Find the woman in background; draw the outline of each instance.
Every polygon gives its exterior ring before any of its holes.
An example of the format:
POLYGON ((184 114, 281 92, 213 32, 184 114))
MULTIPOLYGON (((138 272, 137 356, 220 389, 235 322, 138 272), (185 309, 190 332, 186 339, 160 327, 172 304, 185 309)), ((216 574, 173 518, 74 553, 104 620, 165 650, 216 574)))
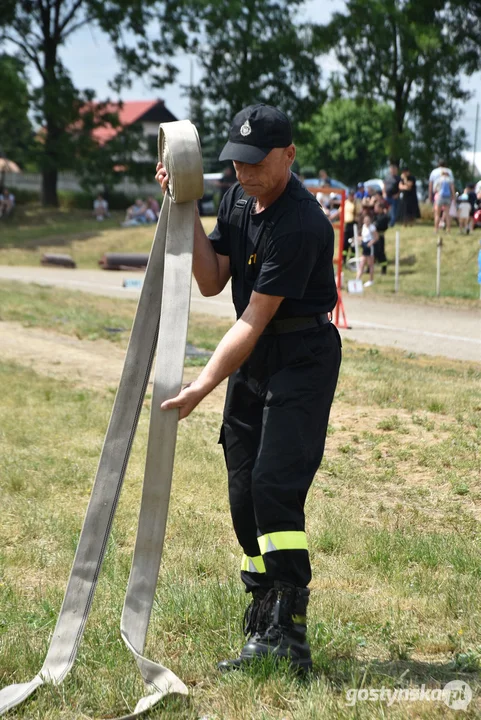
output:
POLYGON ((411 174, 408 168, 404 168, 401 172, 401 179, 399 184, 400 196, 400 203, 398 219, 404 226, 409 225, 413 225, 416 219, 420 218, 420 213, 416 188, 416 180, 415 176, 411 174))

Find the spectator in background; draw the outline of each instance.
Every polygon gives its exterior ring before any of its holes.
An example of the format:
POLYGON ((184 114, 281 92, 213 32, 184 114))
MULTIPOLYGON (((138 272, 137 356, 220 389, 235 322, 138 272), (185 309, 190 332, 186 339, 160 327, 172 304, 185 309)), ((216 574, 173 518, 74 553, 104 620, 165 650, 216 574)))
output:
POLYGON ((145 215, 147 222, 157 222, 159 215, 160 211, 160 207, 159 202, 152 196, 148 196, 146 203, 146 208, 145 215))
POLYGON ((455 197, 455 191, 453 177, 449 173, 448 169, 443 169, 439 175, 437 175, 433 184, 434 198, 434 228, 436 232, 439 230, 441 215, 444 213, 446 232, 450 232, 452 217, 450 210, 451 205, 455 197))
POLYGON ((368 186, 366 190, 365 194, 361 202, 363 212, 368 213, 373 217, 374 211, 374 206, 378 198, 376 188, 372 186, 368 186))
POLYGON ((454 177, 451 169, 447 167, 444 159, 439 159, 437 167, 433 169, 430 174, 429 181, 429 185, 428 192, 429 200, 432 204, 434 202, 435 184, 438 180, 443 172, 447 172, 451 179, 454 184, 454 177))
POLYGON ((363 217, 363 223, 361 231, 362 251, 362 255, 357 274, 356 279, 361 279, 367 263, 369 270, 369 281, 364 283, 364 287, 370 287, 374 282, 374 245, 378 239, 378 233, 369 213, 365 213, 363 217))
POLYGON ((319 178, 321 187, 323 186, 327 186, 327 187, 331 186, 332 181, 325 170, 321 169, 319 172, 319 178))
POLYGON ((459 227, 459 232, 462 233, 469 234, 470 230, 470 221, 471 205, 468 194, 465 191, 459 198, 459 202, 457 210, 457 216, 459 227))
POLYGON ((331 222, 335 222, 339 220, 340 214, 340 206, 341 202, 340 198, 337 194, 333 192, 329 194, 329 211, 328 216, 331 222))
POLYGON ((3 188, 3 191, 0 192, 0 217, 5 218, 9 216, 13 213, 15 206, 15 197, 7 188, 3 188))
POLYGON ((470 218, 469 229, 474 231, 474 214, 477 208, 477 199, 475 189, 475 183, 469 183, 463 191, 468 195, 468 200, 470 204, 470 218))
POLYGON ((355 193, 355 199, 358 200, 362 201, 365 196, 366 196, 367 192, 365 191, 364 184, 362 183, 358 183, 357 185, 357 189, 355 193))
POLYGON ((404 226, 409 225, 413 225, 415 221, 420 217, 420 213, 416 187, 416 180, 415 176, 411 174, 408 168, 403 168, 399 184, 400 198, 398 219, 404 226))
POLYGON ((387 274, 387 267, 388 263, 385 251, 385 233, 389 227, 389 218, 386 205, 383 201, 377 201, 374 207, 374 214, 373 223, 378 233, 378 239, 374 246, 374 260, 379 263, 381 267, 381 274, 383 275, 387 274))
POLYGON ((389 173, 384 180, 384 188, 383 195, 390 208, 390 226, 393 227, 397 220, 399 205, 399 198, 400 194, 399 185, 400 180, 399 169, 396 163, 391 163, 389 167, 389 173))
POLYGON ((344 226, 343 249, 343 265, 346 264, 351 245, 349 241, 354 237, 354 224, 356 220, 356 202, 354 190, 350 189, 348 193, 344 205, 344 226))
POLYGON ((123 227, 129 227, 147 223, 146 212, 147 206, 141 198, 137 198, 134 204, 127 209, 126 214, 125 220, 122 224, 123 227))
POLYGON ((103 221, 107 217, 109 217, 109 208, 108 203, 105 199, 102 194, 98 194, 98 195, 93 204, 93 214, 97 221, 103 221))

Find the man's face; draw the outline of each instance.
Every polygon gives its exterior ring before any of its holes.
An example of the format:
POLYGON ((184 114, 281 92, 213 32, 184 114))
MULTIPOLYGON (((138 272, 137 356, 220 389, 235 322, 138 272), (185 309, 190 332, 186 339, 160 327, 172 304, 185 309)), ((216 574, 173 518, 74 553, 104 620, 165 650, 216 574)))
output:
POLYGON ((233 161, 237 179, 247 195, 259 197, 267 194, 278 186, 284 179, 287 171, 292 164, 295 158, 295 146, 291 145, 286 148, 275 148, 260 162, 256 164, 251 164, 233 161))
POLYGON ((398 174, 398 166, 391 164, 390 167, 390 171, 393 176, 398 174))

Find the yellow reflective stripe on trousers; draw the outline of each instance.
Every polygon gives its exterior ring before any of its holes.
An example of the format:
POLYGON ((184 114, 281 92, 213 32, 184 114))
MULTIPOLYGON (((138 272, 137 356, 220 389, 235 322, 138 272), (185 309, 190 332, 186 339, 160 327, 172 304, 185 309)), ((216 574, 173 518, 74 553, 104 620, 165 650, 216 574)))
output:
POLYGON ((264 563, 262 556, 250 557, 244 554, 242 558, 241 566, 241 570, 243 571, 259 573, 265 573, 266 571, 264 563))
POLYGON ((258 537, 258 542, 260 550, 263 555, 268 552, 282 550, 296 550, 301 549, 306 550, 308 549, 306 533, 302 531, 283 531, 279 532, 274 532, 258 537))

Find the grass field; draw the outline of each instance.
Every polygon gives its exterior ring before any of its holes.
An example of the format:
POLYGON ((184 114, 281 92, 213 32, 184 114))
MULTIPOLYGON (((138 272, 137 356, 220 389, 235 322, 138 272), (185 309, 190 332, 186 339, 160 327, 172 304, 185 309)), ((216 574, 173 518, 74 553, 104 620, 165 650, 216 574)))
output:
MULTIPOLYGON (((480 521, 481 371, 473 365, 363 347, 347 342, 339 387, 332 413, 324 463, 317 475, 307 503, 308 532, 314 573, 308 623, 316 672, 307 680, 296 679, 283 667, 268 675, 266 666, 223 678, 215 670, 216 662, 240 649, 240 620, 246 601, 237 578, 240 554, 231 529, 222 453, 217 443, 221 405, 202 406, 180 426, 168 532, 146 654, 171 668, 190 686, 190 700, 169 699, 146 717, 223 720, 304 720, 452 718, 460 716, 441 702, 398 703, 362 702, 349 708, 345 692, 354 688, 439 688, 452 679, 465 679, 476 694, 464 718, 481 716, 481 588, 480 521)), ((110 388, 95 392, 64 380, 47 378, 12 362, 0 362, 0 490, 3 511, 0 533, 0 686, 30 679, 40 669, 59 610, 103 440, 113 398, 110 388)), ((135 533, 150 403, 148 395, 92 612, 75 667, 60 688, 46 687, 6 717, 33 720, 114 717, 132 709, 143 690, 134 662, 120 639, 119 622, 135 533)), ((133 303, 89 298, 85 317, 78 319, 73 293, 70 307, 61 291, 46 290, 37 306, 24 288, 17 298, 11 286, 0 299, 1 319, 23 321, 31 305, 31 324, 86 338, 99 337, 106 323, 129 323, 133 303)), ((189 335, 197 345, 214 346, 225 327, 193 315, 189 335)))
MULTIPOLYGON (((153 236, 153 227, 121 228, 122 214, 117 213, 105 223, 96 223, 87 211, 42 211, 38 210, 30 216, 22 217, 7 224, 0 224, 0 265, 38 265, 43 252, 66 252, 72 255, 80 268, 96 268, 103 253, 110 251, 139 252, 149 252, 153 236)), ((401 258, 414 258, 414 264, 401 266, 400 297, 431 298, 435 296, 436 286, 436 251, 437 238, 430 224, 423 223, 412 228, 395 227, 401 232, 401 258)), ((454 228, 452 233, 443 237, 441 284, 441 297, 455 299, 459 302, 476 301, 479 297, 479 287, 477 283, 477 259, 481 234, 479 230, 470 236, 460 236, 454 228)), ((382 276, 377 270, 374 287, 368 292, 390 295, 394 294, 394 259, 395 229, 390 229, 386 235, 386 252, 390 262, 387 276, 382 276)), ((215 222, 215 218, 203 218, 207 233, 211 231, 215 222)), ((355 275, 346 273, 346 279, 355 275)))

